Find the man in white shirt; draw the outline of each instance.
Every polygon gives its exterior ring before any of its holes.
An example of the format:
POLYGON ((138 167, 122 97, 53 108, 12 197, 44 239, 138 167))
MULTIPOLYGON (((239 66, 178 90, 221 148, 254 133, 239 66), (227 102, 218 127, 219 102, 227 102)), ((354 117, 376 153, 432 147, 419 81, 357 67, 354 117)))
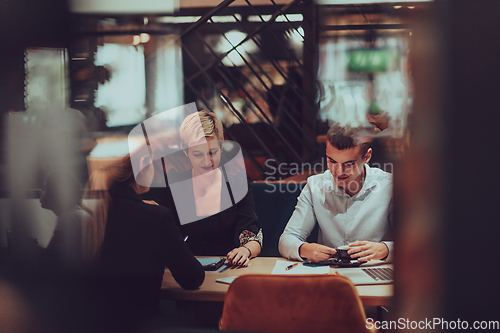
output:
POLYGON ((306 185, 298 199, 295 210, 280 238, 279 251, 286 258, 297 260, 308 259, 314 263, 331 258, 336 254, 335 248, 349 244, 349 253, 352 259, 363 261, 374 259, 385 259, 391 254, 393 246, 391 235, 392 175, 377 168, 370 168, 367 164, 371 157, 372 151, 369 144, 356 135, 357 131, 335 125, 328 130, 326 150, 328 170, 321 174, 309 177, 306 185), (318 243, 309 243, 305 241, 317 223, 319 226, 318 243))

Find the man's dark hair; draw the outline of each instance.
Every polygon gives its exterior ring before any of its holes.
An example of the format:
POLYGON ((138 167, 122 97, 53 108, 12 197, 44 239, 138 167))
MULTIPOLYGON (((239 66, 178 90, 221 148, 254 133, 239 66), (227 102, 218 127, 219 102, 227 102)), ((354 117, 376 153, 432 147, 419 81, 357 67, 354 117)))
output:
POLYGON ((370 142, 362 142, 360 134, 361 128, 353 128, 349 126, 343 127, 336 123, 330 127, 327 133, 327 139, 330 144, 337 149, 342 150, 353 148, 359 145, 361 157, 364 157, 370 147, 370 142))

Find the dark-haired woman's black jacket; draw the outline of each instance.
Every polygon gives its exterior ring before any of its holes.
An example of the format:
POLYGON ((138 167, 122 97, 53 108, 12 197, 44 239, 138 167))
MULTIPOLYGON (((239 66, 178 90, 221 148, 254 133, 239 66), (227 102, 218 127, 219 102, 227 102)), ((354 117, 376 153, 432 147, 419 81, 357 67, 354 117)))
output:
POLYGON ((98 265, 95 275, 96 296, 99 301, 98 316, 109 329, 130 329, 130 326, 146 317, 157 309, 165 266, 170 270, 174 278, 183 289, 196 289, 203 283, 205 274, 201 265, 196 259, 183 240, 182 235, 170 211, 164 207, 144 203, 139 196, 129 185, 116 185, 109 191, 111 199, 104 241, 102 247, 98 265))

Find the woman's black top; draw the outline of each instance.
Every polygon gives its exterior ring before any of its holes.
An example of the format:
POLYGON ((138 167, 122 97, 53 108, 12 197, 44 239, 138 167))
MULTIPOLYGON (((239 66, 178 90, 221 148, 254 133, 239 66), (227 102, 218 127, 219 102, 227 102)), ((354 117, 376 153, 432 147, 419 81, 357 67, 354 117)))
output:
MULTIPOLYGON (((251 187, 245 180, 248 187, 248 191, 241 200, 232 205, 228 208, 214 215, 203 218, 193 222, 181 225, 171 189, 169 185, 166 176, 167 188, 161 188, 158 203, 166 207, 172 211, 178 225, 179 225, 184 236, 188 236, 186 243, 195 255, 201 255, 224 256, 233 249, 240 246, 239 237, 245 230, 250 231, 254 235, 259 234, 259 227, 251 187)), ((169 171, 168 179, 179 179, 184 181, 181 194, 175 193, 182 197, 183 202, 187 202, 192 203, 192 216, 196 218, 196 212, 192 176, 192 169, 179 173, 174 170, 169 171)), ((234 193, 236 189, 231 189, 230 181, 226 181, 221 193, 222 197, 229 195, 228 192, 234 193)))
POLYGON ((117 329, 115 320, 124 323, 121 328, 125 327, 129 320, 141 318, 149 312, 158 307, 162 278, 167 265, 177 283, 184 289, 196 289, 203 283, 205 274, 203 268, 186 245, 179 229, 171 212, 165 207, 143 203, 139 196, 129 185, 119 184, 109 190, 111 200, 109 208, 105 235, 95 276, 99 309, 98 315, 113 329, 117 329))

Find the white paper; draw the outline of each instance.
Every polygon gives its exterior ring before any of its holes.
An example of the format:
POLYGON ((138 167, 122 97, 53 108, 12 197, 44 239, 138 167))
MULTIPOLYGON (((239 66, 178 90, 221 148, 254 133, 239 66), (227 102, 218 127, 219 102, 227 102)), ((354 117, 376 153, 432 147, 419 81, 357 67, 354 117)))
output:
POLYGON ((286 268, 295 263, 287 261, 277 260, 274 268, 271 274, 277 274, 281 275, 283 274, 290 275, 313 274, 325 274, 329 273, 330 267, 328 266, 318 266, 314 267, 306 266, 299 262, 297 266, 293 267, 292 269, 286 270, 286 268))

